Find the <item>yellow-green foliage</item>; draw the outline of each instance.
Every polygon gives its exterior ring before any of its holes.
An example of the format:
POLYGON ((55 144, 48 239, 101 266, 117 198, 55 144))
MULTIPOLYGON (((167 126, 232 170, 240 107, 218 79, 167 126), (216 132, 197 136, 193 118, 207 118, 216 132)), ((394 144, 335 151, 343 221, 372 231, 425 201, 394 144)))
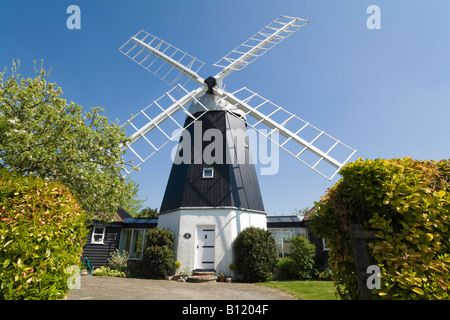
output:
POLYGON ((365 230, 375 230, 377 239, 368 241, 369 254, 372 263, 378 265, 381 270, 381 289, 372 291, 374 297, 384 299, 449 299, 450 269, 450 161, 417 161, 407 157, 402 159, 359 160, 349 164, 341 170, 342 179, 331 188, 317 205, 318 209, 312 220, 313 228, 319 236, 325 238, 330 249, 329 263, 333 270, 335 284, 341 297, 345 299, 358 299, 358 289, 348 231, 349 225, 353 223, 363 224, 365 230))
POLYGON ((102 267, 95 269, 93 273, 94 276, 103 276, 120 277, 124 278, 126 277, 126 273, 118 270, 107 267, 102 266, 102 267))
POLYGON ((66 273, 67 267, 73 265, 80 266, 80 257, 87 232, 85 223, 86 217, 77 201, 65 187, 56 182, 51 182, 31 177, 14 177, 0 169, 0 299, 62 299, 68 291, 67 280, 70 274, 66 273))

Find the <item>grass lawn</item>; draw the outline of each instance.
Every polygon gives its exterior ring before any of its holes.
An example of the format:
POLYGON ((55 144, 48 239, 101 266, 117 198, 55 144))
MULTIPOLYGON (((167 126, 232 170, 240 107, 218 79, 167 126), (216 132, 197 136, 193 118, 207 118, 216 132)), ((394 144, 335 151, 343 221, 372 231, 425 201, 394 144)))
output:
POLYGON ((275 282, 258 283, 254 283, 257 285, 275 288, 279 289, 292 295, 300 300, 339 300, 335 295, 335 290, 334 286, 333 281, 273 281, 275 282))

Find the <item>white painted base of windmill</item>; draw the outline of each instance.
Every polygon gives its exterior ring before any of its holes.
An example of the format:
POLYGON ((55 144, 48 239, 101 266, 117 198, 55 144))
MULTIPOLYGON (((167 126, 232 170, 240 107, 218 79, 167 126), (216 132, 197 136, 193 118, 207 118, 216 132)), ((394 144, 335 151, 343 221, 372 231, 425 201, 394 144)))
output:
POLYGON ((257 212, 226 208, 202 209, 204 208, 187 208, 164 213, 159 215, 158 222, 158 227, 172 231, 174 234, 174 243, 176 258, 181 264, 180 271, 185 271, 189 273, 195 270, 215 270, 217 274, 224 273, 229 276, 232 271, 228 268, 233 262, 233 250, 232 246, 237 234, 246 228, 252 226, 265 229, 267 228, 266 214, 263 212, 257 212))

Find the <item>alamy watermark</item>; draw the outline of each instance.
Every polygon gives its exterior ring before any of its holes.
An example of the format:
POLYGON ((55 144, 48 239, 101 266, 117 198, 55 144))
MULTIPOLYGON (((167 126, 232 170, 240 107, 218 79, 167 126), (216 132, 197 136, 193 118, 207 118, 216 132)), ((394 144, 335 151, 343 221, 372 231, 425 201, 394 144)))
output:
POLYGON ((80 289, 81 287, 80 272, 80 268, 75 265, 71 265, 66 268, 66 273, 70 275, 67 280, 66 283, 67 287, 69 290, 76 289, 80 289))
POLYGON ((81 29, 81 10, 79 6, 75 5, 70 5, 69 7, 68 5, 66 12, 68 14, 72 14, 67 18, 66 22, 66 25, 69 30, 76 29, 81 29))
POLYGON ((367 18, 366 25, 369 30, 380 29, 381 29, 381 10, 379 6, 377 5, 371 5, 367 8, 366 13, 368 14, 372 14, 367 18))
POLYGON ((366 282, 367 288, 370 290, 375 289, 379 289, 381 288, 381 284, 380 269, 377 265, 371 265, 367 268, 366 273, 370 275, 366 282))
MULTIPOLYGON (((366 8, 366 13, 371 15, 366 19, 366 25, 368 29, 372 30, 377 29, 381 29, 381 8, 377 5, 371 5, 366 8)), ((66 25, 69 30, 75 29, 80 30, 81 28, 81 10, 79 6, 75 5, 71 5, 66 8, 66 13, 71 15, 66 19, 66 25)))

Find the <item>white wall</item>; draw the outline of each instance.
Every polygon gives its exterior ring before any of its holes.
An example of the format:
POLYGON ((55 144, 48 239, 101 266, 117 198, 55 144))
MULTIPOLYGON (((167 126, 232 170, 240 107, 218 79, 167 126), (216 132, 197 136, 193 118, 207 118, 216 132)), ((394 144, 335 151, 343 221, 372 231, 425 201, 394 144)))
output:
POLYGON ((216 274, 223 272, 228 275, 232 275, 229 266, 233 261, 232 245, 234 240, 239 232, 248 227, 252 226, 267 229, 266 214, 232 209, 183 209, 159 215, 158 227, 167 229, 173 232, 175 237, 174 242, 175 246, 176 260, 181 263, 180 271, 184 271, 191 273, 195 267, 195 256, 197 241, 197 228, 201 226, 215 227, 215 266, 216 274), (182 236, 187 232, 192 236, 188 240, 182 236))

